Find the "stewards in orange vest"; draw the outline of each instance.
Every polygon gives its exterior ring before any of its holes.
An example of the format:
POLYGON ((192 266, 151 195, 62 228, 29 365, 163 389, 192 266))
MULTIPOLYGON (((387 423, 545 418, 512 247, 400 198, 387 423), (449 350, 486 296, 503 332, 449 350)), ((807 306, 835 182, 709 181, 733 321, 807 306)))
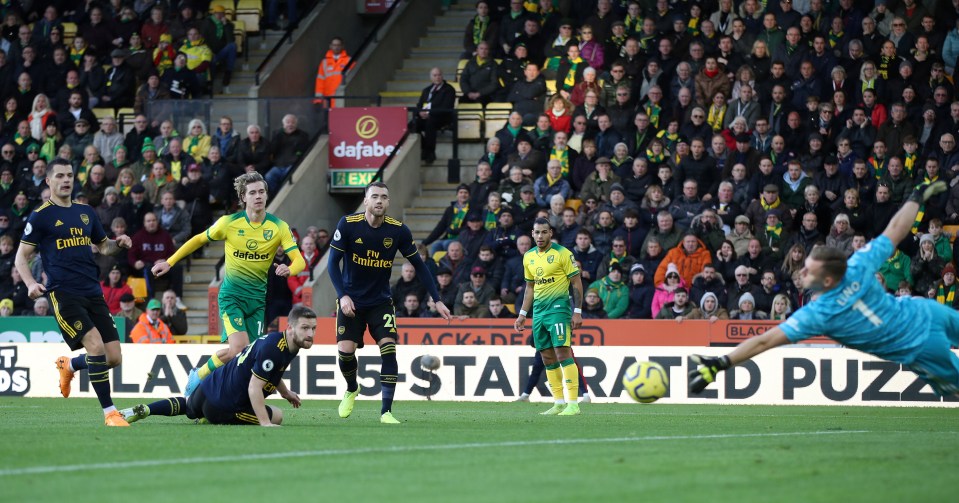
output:
POLYGON ((155 299, 151 299, 147 305, 147 311, 141 314, 137 323, 130 334, 130 340, 134 343, 144 344, 147 343, 168 343, 170 344, 175 343, 169 328, 160 318, 161 303, 155 299))
POLYGON ((325 98, 331 96, 335 96, 337 89, 342 82, 343 74, 350 59, 344 49, 342 39, 338 37, 334 37, 330 44, 330 48, 319 65, 315 82, 315 104, 324 104, 331 108, 334 106, 333 100, 326 100, 325 98))

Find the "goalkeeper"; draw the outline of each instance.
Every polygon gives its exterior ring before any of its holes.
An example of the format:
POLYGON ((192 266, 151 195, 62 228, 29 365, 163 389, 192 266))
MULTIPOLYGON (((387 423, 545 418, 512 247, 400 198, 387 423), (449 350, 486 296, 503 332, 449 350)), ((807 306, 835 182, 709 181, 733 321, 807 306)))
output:
POLYGON ((728 354, 720 357, 692 356, 698 367, 689 372, 690 394, 698 394, 715 379, 718 373, 773 348, 823 334, 846 346, 904 365, 925 381, 940 397, 959 394, 959 358, 949 348, 959 344, 959 312, 932 299, 909 297, 896 298, 887 292, 874 276, 902 240, 909 235, 921 206, 931 197, 948 189, 944 181, 920 185, 894 216, 882 234, 847 259, 843 251, 828 247, 813 248, 801 272, 802 286, 819 294, 818 298, 797 311, 789 319, 761 335, 745 341, 728 354))

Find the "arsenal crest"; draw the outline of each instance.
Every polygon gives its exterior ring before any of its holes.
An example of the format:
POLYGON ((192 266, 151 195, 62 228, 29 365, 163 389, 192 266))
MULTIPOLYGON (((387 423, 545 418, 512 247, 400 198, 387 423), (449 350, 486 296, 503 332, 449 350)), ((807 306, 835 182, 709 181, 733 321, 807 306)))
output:
POLYGON ((263 234, 265 240, 269 240, 272 239, 274 230, 265 230, 264 229, 263 234))
POLYGON ((391 238, 384 238, 383 243, 385 248, 389 248, 391 247, 393 243, 393 239, 391 238))
POLYGON ((80 218, 84 225, 88 225, 89 223, 89 218, 87 214, 82 214, 81 213, 80 218))

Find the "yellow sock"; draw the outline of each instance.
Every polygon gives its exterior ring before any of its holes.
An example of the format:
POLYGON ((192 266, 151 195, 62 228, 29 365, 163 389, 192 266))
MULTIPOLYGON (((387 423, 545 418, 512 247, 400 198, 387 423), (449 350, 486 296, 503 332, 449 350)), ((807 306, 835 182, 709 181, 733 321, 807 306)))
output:
POLYGON ((219 357, 215 354, 209 358, 205 365, 201 366, 198 371, 198 376, 201 380, 207 377, 211 372, 217 368, 221 367, 225 364, 218 358, 219 357))
POLYGON ((563 372, 558 363, 546 366, 546 373, 548 382, 554 399, 559 402, 564 401, 563 388, 563 372))
POLYGON ((569 402, 574 403, 578 401, 579 383, 579 375, 578 368, 573 359, 571 358, 560 363, 561 367, 562 375, 569 402))

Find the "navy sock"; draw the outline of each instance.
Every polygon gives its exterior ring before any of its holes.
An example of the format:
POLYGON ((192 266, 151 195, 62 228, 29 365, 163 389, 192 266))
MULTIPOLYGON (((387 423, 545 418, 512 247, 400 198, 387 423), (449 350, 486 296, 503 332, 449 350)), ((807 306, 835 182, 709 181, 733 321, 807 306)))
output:
POLYGON ((398 367, 398 363, 396 357, 396 352, 395 343, 384 343, 380 348, 382 363, 380 378, 382 391, 382 404, 381 415, 391 411, 392 404, 397 381, 398 367))
POLYGON ((77 371, 88 368, 86 357, 87 355, 83 354, 83 355, 78 356, 71 359, 71 366, 75 372, 77 371))
POLYGON ((531 395, 533 391, 538 383, 545 368, 541 353, 537 351, 535 354, 535 358, 532 366, 526 388, 524 391, 527 395, 531 395))
POLYGON ((186 413, 186 400, 182 397, 173 397, 171 398, 157 401, 150 404, 148 406, 151 415, 176 416, 181 415, 186 413))
POLYGON ((106 409, 114 405, 112 400, 109 377, 109 373, 110 369, 106 362, 106 355, 100 355, 96 356, 86 355, 87 370, 90 382, 96 394, 102 408, 106 409))
POLYGON ((357 378, 357 363, 355 353, 345 353, 341 351, 338 351, 338 364, 342 374, 347 383, 347 391, 354 392, 358 389, 357 378))

